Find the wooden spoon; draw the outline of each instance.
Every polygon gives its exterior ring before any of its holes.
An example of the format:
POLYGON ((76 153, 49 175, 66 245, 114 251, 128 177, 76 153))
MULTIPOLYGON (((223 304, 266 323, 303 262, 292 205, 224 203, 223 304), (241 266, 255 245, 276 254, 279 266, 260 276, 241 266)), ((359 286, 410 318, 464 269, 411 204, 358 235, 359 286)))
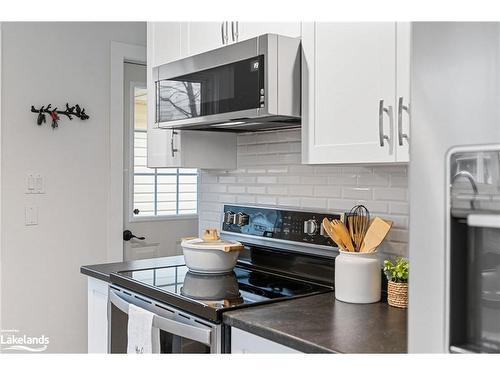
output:
POLYGON ((322 223, 323 227, 332 240, 343 250, 346 251, 345 245, 344 245, 339 237, 333 230, 331 222, 326 218, 324 218, 322 223))
POLYGON ((339 220, 332 220, 331 224, 332 226, 333 231, 341 240, 348 251, 354 252, 356 250, 355 249, 348 231, 344 223, 339 220))
POLYGON ((363 252, 374 252, 376 249, 383 241, 387 235, 391 228, 393 223, 392 221, 385 221, 378 217, 376 217, 372 222, 367 231, 365 236, 364 236, 360 251, 363 252))

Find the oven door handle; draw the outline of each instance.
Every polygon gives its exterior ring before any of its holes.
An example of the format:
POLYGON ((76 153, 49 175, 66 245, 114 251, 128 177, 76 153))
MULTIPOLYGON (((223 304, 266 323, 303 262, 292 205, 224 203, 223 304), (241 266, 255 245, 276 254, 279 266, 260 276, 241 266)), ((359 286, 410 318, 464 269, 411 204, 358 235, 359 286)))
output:
MULTIPOLYGON (((206 329, 192 326, 154 314, 153 321, 153 326, 168 333, 201 343, 210 347, 211 345, 211 340, 212 330, 208 328, 206 329)), ((113 291, 110 290, 109 296, 110 302, 123 312, 128 315, 129 307, 129 303, 120 297, 113 291)))
POLYGON ((469 214, 467 217, 467 222, 468 226, 475 227, 483 227, 500 229, 500 215, 496 214, 469 214))

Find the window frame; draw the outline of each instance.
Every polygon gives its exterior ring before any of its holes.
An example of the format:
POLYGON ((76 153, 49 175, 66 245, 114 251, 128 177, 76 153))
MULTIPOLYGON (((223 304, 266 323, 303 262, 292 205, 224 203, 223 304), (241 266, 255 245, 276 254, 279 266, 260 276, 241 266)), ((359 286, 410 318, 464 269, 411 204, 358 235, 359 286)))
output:
MULTIPOLYGON (((182 220, 198 219, 199 215, 199 173, 194 174, 179 174, 179 169, 183 168, 173 167, 171 169, 176 169, 178 173, 164 173, 158 172, 159 168, 151 168, 155 171, 151 173, 137 173, 137 175, 150 176, 155 176, 155 191, 154 195, 155 203, 155 210, 157 209, 156 204, 157 194, 156 187, 157 177, 163 175, 177 176, 177 193, 176 204, 178 213, 178 199, 179 193, 178 189, 179 181, 179 176, 186 175, 192 176, 197 175, 197 192, 196 207, 197 213, 165 215, 137 216, 133 214, 134 198, 134 170, 135 152, 134 147, 135 131, 135 89, 147 89, 143 82, 130 82, 130 103, 129 124, 130 124, 128 141, 129 153, 129 162, 124 164, 129 167, 125 172, 126 174, 128 169, 128 203, 126 206, 128 212, 127 214, 129 222, 140 222, 182 220)), ((141 132, 147 133, 147 130, 141 132)))

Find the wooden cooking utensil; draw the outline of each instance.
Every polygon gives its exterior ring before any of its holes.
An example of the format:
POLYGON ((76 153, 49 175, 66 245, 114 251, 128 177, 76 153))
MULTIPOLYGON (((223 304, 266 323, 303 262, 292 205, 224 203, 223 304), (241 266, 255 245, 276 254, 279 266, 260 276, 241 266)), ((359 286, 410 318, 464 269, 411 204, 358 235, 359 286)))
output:
POLYGON ((331 224, 332 226, 333 232, 340 238, 344 245, 347 250, 353 252, 355 251, 355 249, 348 231, 344 223, 339 220, 332 220, 331 224))
POLYGON ((350 235, 354 244, 355 250, 359 252, 362 244, 363 239, 369 227, 370 221, 370 214, 368 209, 363 205, 355 205, 351 210, 348 215, 348 219, 347 221, 349 228, 350 235))
POLYGON ((391 228, 393 223, 392 221, 386 221, 378 217, 376 217, 372 222, 368 229, 361 245, 360 252, 371 252, 375 251, 377 247, 381 244, 387 235, 391 228))
POLYGON ((203 239, 203 240, 207 242, 212 241, 219 241, 220 239, 220 237, 218 233, 218 230, 214 228, 208 228, 204 230, 203 239))
POLYGON ((330 237, 342 250, 347 251, 345 246, 342 242, 338 235, 333 230, 331 222, 326 218, 324 218, 322 224, 326 232, 330 237))

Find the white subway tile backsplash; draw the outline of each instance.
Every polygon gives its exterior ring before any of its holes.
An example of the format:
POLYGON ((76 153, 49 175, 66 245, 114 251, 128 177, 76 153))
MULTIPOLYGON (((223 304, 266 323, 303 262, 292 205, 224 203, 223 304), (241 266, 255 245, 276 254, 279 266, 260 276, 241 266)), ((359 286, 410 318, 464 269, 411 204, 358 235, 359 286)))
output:
POLYGON ((356 186, 357 184, 358 177, 356 174, 348 173, 349 174, 342 175, 328 176, 328 184, 333 185, 335 185, 356 186))
POLYGON ((325 198, 313 198, 303 197, 305 198, 301 198, 301 207, 304 208, 311 208, 324 209, 327 205, 327 199, 325 198))
POLYGON ((220 184, 231 183, 235 183, 236 181, 236 177, 234 176, 219 176, 218 181, 220 184))
POLYGON ((255 201, 259 204, 268 205, 276 205, 277 201, 277 198, 272 196, 257 196, 257 200, 255 201))
POLYGON ((238 169, 229 171, 201 171, 199 194, 200 227, 219 227, 224 203, 275 205, 308 209, 325 210, 337 212, 347 212, 356 204, 363 204, 375 215, 394 221, 394 226, 381 248, 382 256, 407 256, 408 228, 408 192, 407 167, 403 165, 301 165, 300 130, 285 130, 272 132, 240 134, 237 138, 237 154, 238 169))
POLYGON ((372 189, 363 187, 343 187, 342 190, 342 197, 345 198, 358 199, 371 200, 372 198, 372 189))
POLYGON ((267 189, 267 193, 273 195, 287 195, 288 191, 288 190, 287 186, 283 185, 275 185, 271 186, 268 186, 267 189))
POLYGON ((303 196, 313 196, 313 190, 314 186, 312 185, 292 185, 290 186, 289 187, 289 191, 290 195, 303 196))
POLYGON ((245 193, 246 188, 244 187, 246 186, 234 185, 229 185, 227 189, 229 190, 226 190, 230 193, 245 193))
POLYGON ((248 186, 247 189, 247 193, 252 194, 265 194, 265 186, 248 186))
POLYGON ((281 196, 283 197, 278 197, 278 205, 292 207, 300 207, 300 199, 301 198, 297 197, 281 196))
POLYGON ((257 183, 270 184, 278 183, 277 182, 278 178, 275 176, 261 176, 257 177, 257 183))
POLYGON ((314 196, 323 197, 341 197, 341 188, 340 186, 330 185, 315 185, 313 188, 314 196))
POLYGON ((373 189, 374 199, 377 200, 402 201, 407 201, 407 189, 399 188, 375 188, 373 189))
POLYGON ((376 173, 374 174, 361 174, 358 178, 358 185, 361 186, 381 186, 388 187, 390 182, 390 178, 389 174, 385 173, 376 173))

